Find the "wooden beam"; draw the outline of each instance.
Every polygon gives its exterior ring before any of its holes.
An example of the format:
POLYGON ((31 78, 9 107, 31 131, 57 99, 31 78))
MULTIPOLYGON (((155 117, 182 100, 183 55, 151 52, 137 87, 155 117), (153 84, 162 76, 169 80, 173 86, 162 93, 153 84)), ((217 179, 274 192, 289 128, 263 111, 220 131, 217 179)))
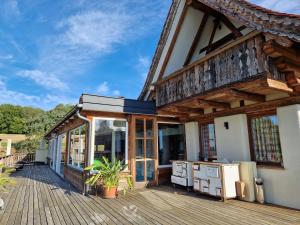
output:
POLYGON ((163 62, 163 64, 160 72, 158 78, 158 80, 162 80, 160 79, 162 78, 168 63, 172 53, 178 37, 180 31, 186 15, 189 7, 190 4, 191 6, 192 1, 190 0, 186 1, 186 2, 181 15, 180 17, 172 39, 168 50, 165 58, 163 62))
POLYGON ((235 89, 229 89, 228 92, 228 94, 234 97, 239 99, 252 101, 257 102, 264 102, 265 100, 265 96, 263 95, 251 93, 243 91, 242 91, 235 89))
MULTIPOLYGON (((221 39, 211 44, 211 48, 210 46, 211 51, 213 51, 223 45, 232 40, 235 40, 235 37, 233 33, 231 33, 227 35, 221 39)), ((205 47, 200 50, 200 54, 208 49, 208 46, 205 47)), ((246 26, 242 26, 238 28, 238 30, 242 30, 246 28, 246 26)))
POLYGON ((199 104, 200 105, 207 105, 208 107, 222 109, 230 109, 231 107, 230 103, 219 102, 207 100, 201 99, 197 99, 197 101, 199 104))
MULTIPOLYGON (((210 120, 217 117, 221 117, 226 116, 239 114, 244 113, 257 113, 268 110, 270 111, 272 110, 276 110, 277 107, 280 107, 295 104, 300 104, 300 96, 298 95, 299 96, 287 97, 285 98, 268 101, 255 104, 247 105, 242 107, 234 108, 226 110, 219 111, 212 113, 197 116, 191 117, 190 117, 188 121, 201 121, 210 120)), ((300 86, 296 86, 299 87, 299 92, 300 90, 300 86)))
POLYGON ((298 77, 300 77, 300 65, 296 62, 292 62, 292 61, 287 59, 283 57, 278 57, 275 62, 277 67, 279 71, 286 73, 287 72, 294 72, 294 74, 298 77))
POLYGON ((207 48, 206 54, 207 54, 211 51, 211 47, 216 31, 220 23, 219 19, 215 19, 214 21, 214 25, 209 41, 207 48))
POLYGON ((190 48, 186 59, 184 63, 184 66, 188 65, 194 53, 198 43, 201 37, 203 32, 209 16, 206 12, 203 16, 201 22, 199 26, 195 37, 192 43, 191 48, 190 48))
POLYGON ((193 108, 181 106, 174 106, 179 112, 190 113, 200 114, 204 114, 204 110, 201 108, 193 108))
POLYGON ((158 116, 163 116, 178 117, 184 117, 189 115, 186 113, 182 113, 166 110, 168 109, 158 109, 157 112, 158 116))
POLYGON ((234 33, 235 37, 241 37, 242 35, 242 34, 233 24, 225 15, 217 11, 202 3, 198 1, 193 1, 191 4, 191 6, 203 12, 205 12, 212 15, 213 16, 220 19, 225 25, 226 26, 234 33))
POLYGON ((269 56, 273 58, 276 58, 283 57, 291 61, 291 62, 295 62, 296 65, 300 64, 300 53, 295 50, 296 49, 284 47, 280 45, 273 40, 269 40, 269 41, 265 43, 263 47, 263 51, 269 56))
POLYGON ((287 84, 292 87, 299 85, 300 85, 300 78, 295 75, 295 73, 291 72, 287 73, 286 76, 287 84))
POLYGON ((292 88, 289 87, 287 83, 281 81, 270 79, 268 77, 267 82, 267 87, 278 91, 284 92, 290 94, 292 94, 294 92, 292 88))

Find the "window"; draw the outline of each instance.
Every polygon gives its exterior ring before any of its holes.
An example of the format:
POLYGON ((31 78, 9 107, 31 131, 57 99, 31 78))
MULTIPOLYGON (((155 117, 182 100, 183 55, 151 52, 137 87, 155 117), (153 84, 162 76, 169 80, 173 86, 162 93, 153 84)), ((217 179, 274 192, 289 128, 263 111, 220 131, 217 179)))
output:
POLYGON ((69 155, 68 160, 68 164, 72 166, 80 169, 84 168, 84 157, 86 146, 86 125, 83 125, 71 131, 69 135, 70 139, 69 155))
POLYGON ((184 127, 183 125, 179 124, 165 124, 162 123, 158 124, 158 139, 159 161, 159 165, 171 165, 170 160, 183 160, 184 158, 185 148, 184 127))
POLYGON ((200 124, 199 128, 200 134, 200 148, 201 146, 200 153, 200 160, 205 160, 205 161, 209 160, 209 161, 217 159, 216 141, 215 134, 215 127, 214 123, 209 123, 207 124, 200 124))
POLYGON ((281 165, 282 163, 282 155, 279 135, 278 120, 277 115, 266 115, 268 116, 254 117, 250 118, 251 133, 252 159, 258 163, 262 164, 266 164, 281 165))
POLYGON ((155 120, 150 118, 136 118, 135 121, 135 150, 136 166, 135 164, 136 170, 136 181, 139 182, 150 181, 150 182, 155 180, 155 162, 156 154, 155 156, 154 133, 154 128, 155 120))
POLYGON ((94 152, 94 159, 99 159, 106 156, 109 160, 119 159, 117 160, 126 160, 127 133, 127 122, 123 120, 115 120, 95 119, 95 129, 94 152))

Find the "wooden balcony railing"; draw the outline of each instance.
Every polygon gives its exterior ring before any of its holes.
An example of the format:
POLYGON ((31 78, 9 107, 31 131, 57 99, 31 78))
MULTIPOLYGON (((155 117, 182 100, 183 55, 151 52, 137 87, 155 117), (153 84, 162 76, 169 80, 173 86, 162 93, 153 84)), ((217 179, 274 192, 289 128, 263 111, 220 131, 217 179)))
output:
POLYGON ((27 163, 33 163, 35 160, 35 153, 19 153, 15 154, 6 156, 0 158, 0 164, 4 164, 7 167, 13 166, 18 163, 22 162, 27 163))
POLYGON ((263 51, 264 38, 261 34, 256 33, 243 37, 235 42, 230 44, 219 50, 212 52, 203 58, 189 65, 159 81, 156 84, 156 98, 157 106, 162 106, 169 103, 184 99, 191 96, 201 94, 214 89, 229 85, 234 83, 246 81, 261 76, 267 76, 272 79, 285 81, 285 75, 278 71, 272 58, 267 57, 263 51))

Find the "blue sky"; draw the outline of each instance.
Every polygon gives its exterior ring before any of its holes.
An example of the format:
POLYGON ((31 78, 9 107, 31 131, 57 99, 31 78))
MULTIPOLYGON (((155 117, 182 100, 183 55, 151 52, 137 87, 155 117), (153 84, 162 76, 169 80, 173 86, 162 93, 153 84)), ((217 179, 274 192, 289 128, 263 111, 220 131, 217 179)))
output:
MULTIPOLYGON (((1 0, 0 11, 0 103, 7 103, 23 105, 27 105, 49 109, 60 103, 76 103, 81 93, 87 93, 112 96, 124 96, 128 98, 136 98, 141 89, 149 68, 171 1, 172 0, 38 0, 1 0)), ((281 0, 265 0, 261 1, 253 0, 251 1, 260 5, 277 10, 300 14, 300 0, 287 1, 281 0)))

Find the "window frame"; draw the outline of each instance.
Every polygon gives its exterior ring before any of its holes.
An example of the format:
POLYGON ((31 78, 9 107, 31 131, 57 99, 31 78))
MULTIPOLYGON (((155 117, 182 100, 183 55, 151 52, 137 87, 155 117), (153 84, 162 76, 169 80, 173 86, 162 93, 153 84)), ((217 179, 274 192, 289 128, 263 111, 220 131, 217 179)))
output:
MULTIPOLYGON (((123 118, 119 118, 111 117, 113 118, 107 117, 93 117, 92 122, 92 132, 91 136, 92 140, 91 140, 93 144, 92 145, 90 148, 89 161, 89 165, 93 164, 94 160, 94 155, 95 145, 94 147, 95 140, 95 136, 96 120, 102 120, 119 121, 124 121, 126 122, 126 126, 125 143, 125 164, 128 165, 128 159, 129 158, 128 153, 129 134, 129 124, 127 119, 123 118)), ((127 167, 125 170, 126 171, 128 170, 128 166, 127 167)))
MULTIPOLYGON (((70 164, 69 159, 70 161, 71 139, 72 132, 78 129, 79 129, 79 133, 81 137, 81 129, 84 126, 86 126, 85 142, 85 146, 87 144, 87 134, 88 136, 87 128, 86 124, 81 124, 83 125, 78 126, 75 128, 71 129, 68 133, 68 154, 67 163, 68 167, 70 167, 77 170, 82 171, 84 170, 84 168, 80 168, 80 166, 77 166, 70 164)), ((86 166, 86 151, 88 150, 86 146, 85 147, 84 158, 84 163, 86 166)), ((79 145, 81 148, 81 139, 80 137, 80 141, 79 145)), ((81 151, 78 151, 78 155, 79 155, 81 151)), ((75 159, 72 159, 72 164, 74 160, 75 159)))
POLYGON ((279 139, 280 143, 281 159, 282 161, 277 163, 278 162, 266 162, 258 161, 256 160, 256 156, 253 144, 252 124, 252 119, 270 116, 276 116, 278 120, 278 116, 275 110, 270 112, 268 112, 257 114, 251 114, 247 115, 247 121, 248 131, 249 141, 250 153, 251 161, 255 161, 258 166, 267 166, 271 167, 284 168, 283 164, 283 158, 281 141, 280 137, 279 124, 278 125, 279 139))
POLYGON ((200 146, 199 151, 199 160, 204 161, 205 159, 205 158, 201 156, 202 152, 204 153, 203 144, 202 145, 203 141, 203 140, 201 132, 201 126, 210 125, 208 124, 213 124, 214 126, 214 136, 215 142, 216 154, 216 158, 207 158, 207 162, 208 160, 209 162, 215 160, 217 160, 217 147, 216 132, 216 128, 214 120, 209 120, 211 121, 202 122, 198 122, 199 138, 199 148, 200 146))
POLYGON ((159 121, 156 123, 157 129, 157 144, 156 142, 158 154, 157 157, 158 164, 158 168, 170 168, 172 167, 172 163, 164 165, 160 165, 159 162, 159 139, 158 135, 159 131, 159 124, 163 124, 178 125, 182 125, 184 130, 184 143, 185 147, 184 152, 184 158, 186 158, 186 136, 185 127, 184 123, 176 122, 165 122, 159 121))

